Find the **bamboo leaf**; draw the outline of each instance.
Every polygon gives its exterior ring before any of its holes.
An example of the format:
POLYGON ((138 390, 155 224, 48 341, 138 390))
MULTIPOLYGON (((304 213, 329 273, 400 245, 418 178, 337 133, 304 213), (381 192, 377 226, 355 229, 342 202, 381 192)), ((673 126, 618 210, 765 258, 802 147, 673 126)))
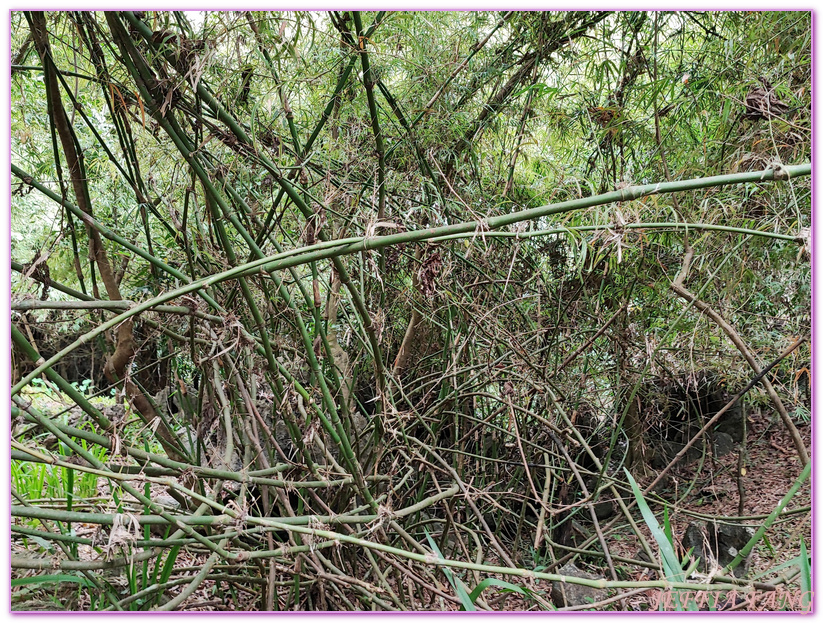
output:
POLYGON ((40 575, 28 577, 11 579, 11 586, 14 587, 33 584, 68 583, 74 583, 79 584, 85 587, 93 587, 93 585, 87 578, 74 575, 61 574, 55 575, 40 575))

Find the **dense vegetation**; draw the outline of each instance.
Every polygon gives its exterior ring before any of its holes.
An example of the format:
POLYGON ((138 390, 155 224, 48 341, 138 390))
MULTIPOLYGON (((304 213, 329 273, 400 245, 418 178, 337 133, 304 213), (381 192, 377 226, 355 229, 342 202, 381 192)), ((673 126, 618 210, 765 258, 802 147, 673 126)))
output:
POLYGON ((811 38, 809 12, 180 12, 12 12, 12 606, 20 609, 175 610, 635 609, 653 607, 736 607, 734 591, 753 609, 803 609, 809 584, 809 501, 811 38), (733 529, 743 536, 729 559, 718 541, 733 529))

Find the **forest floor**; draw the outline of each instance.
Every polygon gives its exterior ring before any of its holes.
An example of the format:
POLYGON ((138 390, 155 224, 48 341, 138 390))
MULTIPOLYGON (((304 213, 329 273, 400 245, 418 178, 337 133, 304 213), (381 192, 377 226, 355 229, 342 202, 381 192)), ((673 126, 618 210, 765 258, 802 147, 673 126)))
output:
MULTIPOLYGON (((790 437, 778 417, 756 410, 748 418, 746 474, 741 478, 744 492, 743 523, 756 526, 773 510, 798 476, 801 468, 790 437)), ((686 552, 679 542, 690 523, 706 517, 738 517, 739 513, 738 453, 734 451, 716 459, 710 456, 688 465, 676 467, 659 495, 667 501, 672 532, 681 557, 686 552)), ((787 569, 774 573, 768 571, 799 556, 801 538, 810 550, 811 510, 794 511, 810 506, 810 489, 808 481, 788 506, 784 519, 774 525, 752 553, 747 578, 768 582, 787 569)), ((215 581, 206 581, 177 609, 188 611, 238 610, 260 610, 258 592, 263 586, 227 582, 220 586, 215 581)), ((13 597, 13 610, 85 610, 91 607, 89 595, 70 584, 46 585, 34 583, 15 587, 13 597)), ((482 604, 496 611, 540 610, 534 600, 492 587, 484 591, 482 604)), ((625 525, 606 536, 611 556, 637 560, 641 544, 625 525)), ((646 610, 654 607, 662 595, 655 590, 651 590, 602 607, 611 610, 646 610)), ((180 550, 176 563, 178 573, 189 568, 194 575, 208 556, 188 553, 185 548, 180 550)), ((66 407, 56 394, 46 392, 34 396, 37 408, 55 414, 66 407)), ((656 577, 653 571, 616 564, 620 580, 647 580, 656 577)), ((12 555, 47 555, 48 551, 35 554, 39 542, 14 538, 12 542, 12 555)), ((548 600, 549 585, 545 582, 498 576, 503 580, 532 589, 548 600)), ((102 478, 98 481, 95 507, 102 509, 111 496, 108 482, 102 478)), ((609 575, 601 561, 575 562, 583 570, 605 578, 609 575)), ((100 533, 99 525, 75 524, 71 527, 77 536, 91 538, 100 533)), ((108 581, 128 595, 130 589, 126 571, 107 576, 108 581)), ((458 610, 460 605, 437 596, 427 605, 430 610, 458 610)), ((172 513, 174 503, 160 486, 152 484, 152 498, 168 504, 172 513)), ((100 557, 89 544, 78 546, 78 560, 95 560, 100 557)), ((796 422, 806 445, 811 448, 811 426, 809 422, 796 422)), ((654 550, 654 540, 635 507, 635 519, 654 550)), ((762 593, 760 602, 741 604, 740 609, 769 609, 764 603, 768 596, 762 593)), ((12 576, 19 581, 43 572, 15 570, 12 576)), ((523 566, 533 566, 533 552, 520 552, 523 566)), ((650 483, 655 474, 638 480, 641 487, 650 483)), ((99 407, 112 405, 113 399, 97 400, 99 407)), ((476 579, 468 575, 466 580, 471 589, 476 579)), ((484 562, 495 565, 496 559, 490 555, 484 562)), ((443 591, 452 592, 443 577, 443 591)), ((396 587, 408 595, 408 586, 396 587)), ((126 512, 141 513, 135 506, 126 512)), ((29 523, 29 527, 43 528, 29 523)))
MULTIPOLYGON (((758 411, 748 416, 746 473, 741 478, 744 494, 743 514, 739 514, 738 451, 716 459, 706 458, 702 471, 698 471, 699 461, 688 465, 674 468, 672 477, 661 494, 668 500, 679 499, 670 509, 670 523, 676 540, 682 539, 689 524, 706 517, 749 517, 738 521, 743 525, 759 526, 763 519, 772 512, 803 470, 790 436, 776 414, 758 411)), ((811 510, 794 513, 796 509, 811 508, 811 490, 808 480, 783 512, 786 518, 775 523, 752 553, 746 578, 769 582, 785 571, 768 573, 772 569, 799 556, 801 537, 811 551, 811 510)), ((612 554, 636 559, 640 546, 635 536, 626 533, 625 538, 615 542, 612 554)), ((633 608, 644 609, 650 603, 657 603, 658 596, 650 592, 633 600, 633 608)), ((809 422, 795 422, 806 446, 810 449, 812 428, 809 422)), ((641 529, 648 540, 655 543, 647 527, 640 522, 641 529)), ((648 578, 643 572, 638 572, 633 579, 648 578)), ((648 484, 654 479, 652 475, 638 484, 648 484)), ((678 542, 681 557, 686 549, 678 542)))

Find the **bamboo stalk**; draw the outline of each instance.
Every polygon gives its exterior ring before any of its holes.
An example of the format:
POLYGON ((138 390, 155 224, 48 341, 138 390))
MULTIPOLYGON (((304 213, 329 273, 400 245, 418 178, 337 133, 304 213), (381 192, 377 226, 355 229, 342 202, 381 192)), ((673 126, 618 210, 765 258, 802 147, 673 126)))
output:
MULTIPOLYGON (((154 306, 240 276, 280 270, 318 260, 356 253, 364 250, 384 248, 392 245, 433 239, 439 236, 473 232, 482 227, 493 229, 520 222, 618 201, 634 200, 644 196, 751 182, 774 180, 776 175, 792 178, 811 175, 811 164, 785 167, 779 174, 773 168, 758 172, 741 173, 631 187, 591 197, 563 202, 475 221, 388 235, 326 242, 278 254, 243 264, 174 289, 148 300, 102 324, 58 353, 26 376, 12 388, 12 395, 16 394, 35 377, 80 345, 133 316, 154 306)), ((12 172, 22 179, 28 177, 12 164, 12 172)))

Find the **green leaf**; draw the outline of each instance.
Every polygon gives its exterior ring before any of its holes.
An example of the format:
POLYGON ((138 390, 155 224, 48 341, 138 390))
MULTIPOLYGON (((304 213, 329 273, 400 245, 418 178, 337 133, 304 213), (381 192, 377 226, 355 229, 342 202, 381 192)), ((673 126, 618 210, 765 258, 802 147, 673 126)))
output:
POLYGON ((664 523, 663 527, 664 533, 669 543, 673 544, 674 542, 673 540, 672 529, 668 512, 668 507, 664 505, 664 523))
POLYGON ((87 587, 92 587, 91 582, 86 578, 73 575, 61 574, 57 575, 43 575, 21 578, 16 578, 11 580, 11 586, 13 587, 31 584, 60 583, 69 582, 77 583, 87 587))
POLYGON ((681 566, 670 541, 666 534, 660 527, 653 513, 646 502, 636 482, 629 472, 624 468, 642 515, 653 536, 659 547, 666 576, 669 580, 681 582, 685 580, 681 566))
POLYGON ((476 611, 473 600, 471 598, 464 583, 459 578, 455 577, 454 587, 461 602, 461 611, 476 611))
POLYGON ((750 579, 755 580, 786 569, 792 567, 799 567, 801 563, 801 557, 799 554, 798 556, 760 572, 750 577, 750 579))
POLYGON ((530 592, 518 586, 505 581, 494 578, 486 578, 479 583, 471 593, 469 596, 473 604, 487 587, 494 585, 502 588, 508 591, 515 592, 529 597, 530 592))
POLYGON ((45 550, 49 552, 54 552, 54 548, 53 544, 47 540, 37 536, 32 535, 27 537, 36 543, 45 550))
MULTIPOLYGON (((624 469, 644 520, 658 545, 662 561, 663 568, 667 581, 685 582, 686 576, 676 555, 673 546, 665 532, 661 528, 649 506, 643 497, 638 485, 628 470, 624 469)), ((674 602, 678 611, 683 609, 678 593, 680 591, 673 591, 675 598, 674 602)), ((687 599, 686 610, 698 610, 697 606, 693 599, 687 599)))
MULTIPOLYGON (((457 579, 449 568, 444 566, 441 569, 456 593, 462 604, 461 609, 468 611, 475 611, 476 609, 462 581, 458 577, 457 579)), ((441 560, 445 561, 445 557, 443 556, 436 543, 426 529, 425 532, 426 536, 432 549, 441 560)))
POLYGON ((804 539, 801 541, 800 563, 801 575, 801 588, 802 592, 801 599, 802 607, 804 611, 810 610, 812 591, 811 570, 804 539))

